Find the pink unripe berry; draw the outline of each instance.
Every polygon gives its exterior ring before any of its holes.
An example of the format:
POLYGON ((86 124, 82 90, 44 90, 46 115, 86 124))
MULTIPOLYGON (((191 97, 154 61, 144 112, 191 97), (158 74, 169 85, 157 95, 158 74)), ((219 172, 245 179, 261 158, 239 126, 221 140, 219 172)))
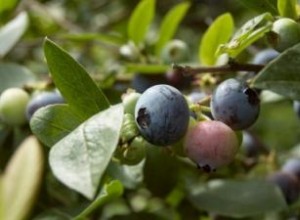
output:
POLYGON ((197 166, 201 168, 207 172, 213 171, 217 168, 228 164, 232 161, 238 149, 239 143, 238 139, 234 131, 230 127, 223 123, 219 121, 202 121, 197 124, 189 129, 186 135, 184 143, 184 148, 188 157, 197 164, 197 166))

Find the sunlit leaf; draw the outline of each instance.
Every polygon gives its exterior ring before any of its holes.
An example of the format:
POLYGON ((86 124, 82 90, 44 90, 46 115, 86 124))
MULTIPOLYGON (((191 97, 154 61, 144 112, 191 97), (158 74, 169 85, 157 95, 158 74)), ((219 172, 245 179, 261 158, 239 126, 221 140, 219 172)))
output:
POLYGON ((234 57, 238 56, 241 52, 253 43, 264 36, 265 34, 271 30, 273 17, 270 13, 265 13, 263 14, 258 16, 250 20, 243 25, 237 32, 234 36, 228 43, 220 45, 217 52, 217 56, 223 53, 228 53, 230 57, 234 57))
POLYGON ((21 0, 3 0, 5 1, 1 1, 0 8, 0 13, 4 11, 10 10, 14 8, 20 1, 21 0))
POLYGON ((130 18, 128 25, 128 35, 129 39, 133 41, 134 43, 138 45, 139 44, 144 40, 149 27, 155 14, 155 0, 141 0, 131 15, 130 18))
POLYGON ((179 24, 185 15, 190 6, 190 2, 184 2, 175 6, 167 13, 162 22, 160 28, 158 41, 156 42, 155 49, 157 56, 159 56, 161 52, 162 49, 168 41, 172 39, 176 31, 179 24))
POLYGON ((297 19, 297 17, 298 17, 296 8, 297 4, 297 0, 277 0, 277 7, 280 15, 284 17, 288 17, 293 19, 297 19))
POLYGON ((224 44, 225 43, 229 40, 233 33, 234 29, 234 22, 232 16, 228 13, 224 13, 226 14, 221 15, 218 17, 216 19, 209 27, 203 36, 200 44, 199 57, 200 62, 205 65, 214 65, 218 58, 216 54, 218 48, 220 44, 224 44))

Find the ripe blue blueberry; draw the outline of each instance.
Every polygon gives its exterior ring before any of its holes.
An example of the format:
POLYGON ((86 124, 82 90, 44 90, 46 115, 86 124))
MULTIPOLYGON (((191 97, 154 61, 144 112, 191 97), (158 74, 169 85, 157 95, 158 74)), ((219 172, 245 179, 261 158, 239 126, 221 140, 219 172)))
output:
POLYGON ((293 175, 290 173, 280 171, 270 174, 267 178, 267 180, 274 184, 278 186, 282 192, 283 196, 284 196, 287 203, 287 204, 291 204, 295 202, 299 197, 299 192, 300 194, 299 187, 299 182, 295 175, 293 175))
POLYGON ((250 157, 251 158, 256 157, 263 153, 266 154, 269 152, 268 150, 262 141, 255 135, 247 131, 243 131, 243 136, 241 148, 244 153, 246 157, 250 157))
POLYGON ((181 139, 186 132, 189 122, 189 109, 186 101, 184 97, 178 89, 168 85, 162 84, 151 87, 144 92, 139 99, 136 105, 135 110, 135 120, 141 134, 149 143, 160 146, 164 146, 169 145, 175 143, 181 139))
POLYGON ((254 64, 260 64, 265 65, 267 64, 274 59, 279 55, 279 52, 278 52, 273 49, 268 48, 268 49, 263 50, 256 54, 253 61, 254 64))
POLYGON ((290 159, 286 161, 282 168, 282 171, 291 173, 292 174, 296 176, 297 176, 297 177, 300 182, 300 158, 290 158, 290 159))
POLYGON ((296 100, 293 102, 293 107, 296 114, 300 119, 300 101, 296 100))
POLYGON ((60 93, 59 93, 55 91, 48 91, 46 92, 42 92, 34 96, 28 103, 26 109, 26 116, 28 121, 30 121, 31 118, 35 112, 36 111, 40 108, 51 104, 55 104, 64 103, 64 100, 60 93))
POLYGON ((260 101, 258 96, 256 92, 245 84, 235 79, 228 79, 219 84, 213 93, 210 105, 214 119, 218 120, 223 122, 235 130, 240 130, 245 129, 251 126, 256 120, 259 114, 260 106, 260 101))

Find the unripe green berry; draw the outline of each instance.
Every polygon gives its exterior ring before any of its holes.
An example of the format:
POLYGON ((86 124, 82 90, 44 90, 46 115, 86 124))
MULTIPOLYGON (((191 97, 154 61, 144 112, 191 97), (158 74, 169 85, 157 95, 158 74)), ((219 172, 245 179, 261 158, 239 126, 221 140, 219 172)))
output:
POLYGON ((300 42, 300 25, 295 21, 289 18, 281 18, 277 20, 273 23, 272 31, 277 35, 269 37, 269 40, 271 44, 277 51, 282 52, 288 48, 300 42))
POLYGON ((29 100, 29 95, 23 90, 19 88, 9 88, 2 93, 0 97, 0 116, 3 121, 8 124, 12 126, 16 126, 24 124, 26 121, 26 117, 25 112, 26 106, 29 100))
POLYGON ((175 39, 167 43, 165 47, 163 48, 161 56, 162 60, 166 63, 174 63, 183 62, 187 60, 189 55, 189 50, 187 45, 184 41, 178 40, 175 39))
POLYGON ((136 137, 139 133, 138 129, 135 122, 134 116, 132 114, 126 113, 124 116, 123 123, 121 131, 121 139, 123 143, 124 143, 131 140, 132 138, 136 137))
POLYGON ((145 157, 146 154, 145 143, 144 139, 140 136, 139 137, 135 137, 128 147, 124 150, 123 155, 123 157, 121 161, 122 162, 128 165, 135 165, 142 161, 145 157))
POLYGON ((134 117, 135 106, 138 100, 141 95, 141 94, 136 92, 130 91, 127 93, 126 93, 122 96, 122 100, 124 107, 124 112, 127 113, 132 114, 134 117))

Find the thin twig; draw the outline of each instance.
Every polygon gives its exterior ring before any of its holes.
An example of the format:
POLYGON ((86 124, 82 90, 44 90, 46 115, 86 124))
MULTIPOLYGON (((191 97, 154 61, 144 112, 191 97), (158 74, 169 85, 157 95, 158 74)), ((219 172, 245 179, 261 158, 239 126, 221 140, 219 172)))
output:
POLYGON ((234 61, 229 61, 227 64, 219 66, 205 67, 198 67, 192 68, 194 67, 186 66, 174 65, 173 67, 174 71, 179 71, 181 74, 186 75, 192 75, 204 73, 225 73, 239 71, 258 72, 264 68, 264 65, 252 64, 241 64, 234 61))

